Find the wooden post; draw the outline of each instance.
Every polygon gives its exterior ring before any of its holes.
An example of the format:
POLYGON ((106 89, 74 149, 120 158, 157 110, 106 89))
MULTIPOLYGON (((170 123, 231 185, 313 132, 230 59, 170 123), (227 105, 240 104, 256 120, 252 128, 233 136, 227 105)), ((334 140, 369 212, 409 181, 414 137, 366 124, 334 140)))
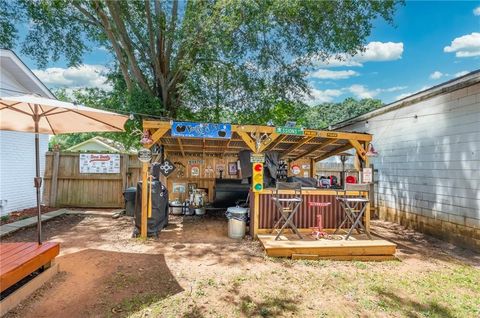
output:
POLYGON ((254 212, 253 210, 254 216, 254 221, 253 238, 254 240, 257 236, 259 227, 259 193, 257 192, 253 192, 254 196, 254 212))
POLYGON ((51 186, 50 191, 49 206, 51 207, 55 207, 57 206, 57 202, 58 180, 59 164, 60 156, 60 152, 58 151, 54 151, 53 156, 53 165, 52 169, 51 186))
POLYGON ((129 154, 122 154, 122 164, 121 168, 122 180, 122 185, 125 190, 128 186, 128 176, 129 158, 129 154))
POLYGON ((147 205, 148 195, 148 170, 149 166, 148 163, 144 162, 143 164, 142 162, 142 196, 141 217, 141 237, 145 239, 146 237, 147 239, 147 209, 148 203, 147 205))
MULTIPOLYGON (((370 207, 371 205, 370 200, 367 204, 365 212, 365 227, 367 231, 370 231, 370 222, 371 214, 370 207)), ((369 158, 368 156, 364 156, 363 168, 367 167, 369 167, 369 158)), ((365 142, 364 145, 365 149, 368 149, 368 142, 365 142)), ((371 186, 370 189, 370 190, 367 195, 368 195, 367 199, 370 199, 371 195, 370 197, 371 186)), ((363 183, 363 169, 362 169, 361 173, 362 181, 363 183)))

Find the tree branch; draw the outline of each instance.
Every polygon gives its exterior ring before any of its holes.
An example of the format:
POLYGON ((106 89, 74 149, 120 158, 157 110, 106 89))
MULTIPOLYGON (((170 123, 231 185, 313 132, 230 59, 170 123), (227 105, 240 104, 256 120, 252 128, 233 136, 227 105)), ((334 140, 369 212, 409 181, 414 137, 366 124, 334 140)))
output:
POLYGON ((113 32, 110 24, 108 18, 105 13, 102 9, 98 0, 94 0, 92 4, 94 9, 101 20, 101 24, 112 46, 119 62, 120 68, 128 89, 131 92, 133 88, 133 84, 129 74, 127 64, 121 48, 118 44, 115 36, 113 32))
POLYGON ((125 25, 120 17, 120 7, 118 1, 107 1, 106 3, 115 25, 118 32, 120 41, 129 60, 132 72, 141 87, 152 95, 154 95, 144 75, 138 65, 138 63, 134 53, 133 53, 131 40, 128 36, 125 25))

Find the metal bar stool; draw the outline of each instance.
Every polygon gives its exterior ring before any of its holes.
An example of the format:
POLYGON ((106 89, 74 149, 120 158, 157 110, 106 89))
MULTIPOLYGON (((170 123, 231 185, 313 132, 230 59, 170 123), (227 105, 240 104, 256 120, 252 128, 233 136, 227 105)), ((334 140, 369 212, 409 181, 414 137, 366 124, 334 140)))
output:
POLYGON ((334 233, 335 234, 339 231, 342 226, 349 220, 352 224, 345 238, 346 241, 351 235, 355 228, 359 234, 361 229, 365 233, 366 233, 369 239, 372 239, 371 235, 368 230, 367 231, 363 224, 362 219, 368 205, 369 200, 363 197, 337 197, 337 199, 344 210, 346 215, 346 217, 342 222, 337 228, 334 233))
POLYGON ((273 200, 277 209, 280 213, 280 219, 275 223, 274 228, 275 230, 283 220, 284 222, 277 235, 274 240, 278 240, 285 229, 288 225, 294 233, 298 235, 300 239, 304 239, 300 233, 295 225, 293 221, 294 216, 298 211, 303 201, 301 187, 301 183, 297 182, 290 183, 282 182, 277 182, 275 192, 272 196, 272 200, 273 200), (292 190, 295 192, 292 194, 280 195, 279 190, 292 190))
POLYGON ((328 236, 328 232, 327 234, 323 229, 323 210, 321 209, 331 205, 331 202, 318 202, 310 201, 309 203, 309 207, 318 207, 320 208, 316 216, 317 222, 317 227, 313 227, 312 230, 312 236, 314 236, 317 240, 321 238, 321 237, 325 237, 328 236))

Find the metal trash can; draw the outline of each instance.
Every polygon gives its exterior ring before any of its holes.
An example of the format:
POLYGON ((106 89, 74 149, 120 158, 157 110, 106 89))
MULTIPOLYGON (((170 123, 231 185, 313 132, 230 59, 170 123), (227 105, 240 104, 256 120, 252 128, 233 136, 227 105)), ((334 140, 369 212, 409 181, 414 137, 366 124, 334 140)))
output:
POLYGON ((245 236, 246 228, 246 223, 248 215, 248 209, 237 206, 235 207, 229 207, 227 210, 226 215, 228 219, 228 237, 235 239, 241 239, 245 236))
POLYGON ((135 207, 136 187, 130 187, 126 189, 125 189, 123 193, 123 194, 125 201, 125 214, 132 217, 134 216, 135 208, 135 207))

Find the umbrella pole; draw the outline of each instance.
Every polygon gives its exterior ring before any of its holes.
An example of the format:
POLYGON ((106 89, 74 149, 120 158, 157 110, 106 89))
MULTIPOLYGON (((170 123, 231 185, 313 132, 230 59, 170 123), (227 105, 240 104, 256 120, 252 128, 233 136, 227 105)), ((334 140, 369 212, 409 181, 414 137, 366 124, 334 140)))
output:
POLYGON ((38 106, 36 103, 34 106, 35 115, 34 113, 35 131, 35 157, 36 171, 36 175, 34 179, 34 186, 36 189, 37 216, 37 236, 38 244, 42 244, 42 239, 41 208, 41 200, 40 195, 42 180, 40 176, 40 161, 39 154, 40 156, 39 143, 39 125, 38 106))

